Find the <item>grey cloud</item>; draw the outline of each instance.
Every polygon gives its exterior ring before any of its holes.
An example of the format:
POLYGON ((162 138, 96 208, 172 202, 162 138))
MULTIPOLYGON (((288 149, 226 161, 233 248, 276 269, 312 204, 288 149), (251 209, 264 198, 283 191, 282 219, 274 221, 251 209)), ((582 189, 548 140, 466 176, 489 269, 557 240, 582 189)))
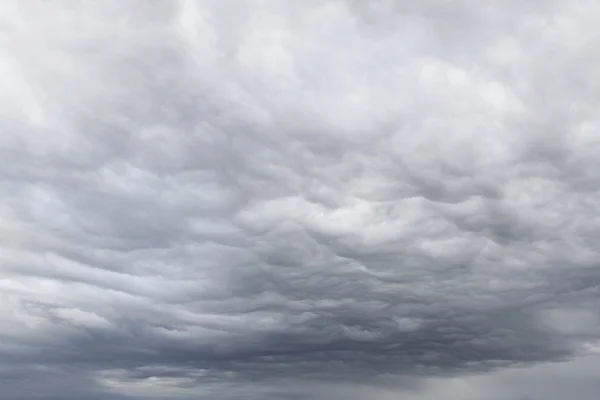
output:
POLYGON ((0 376, 12 398, 130 398, 260 398, 369 397, 369 393, 399 390, 427 398, 429 382, 477 382, 472 373, 502 378, 503 369, 561 361, 571 363, 596 350, 600 329, 597 313, 600 278, 598 174, 596 19, 600 10, 592 1, 558 2, 381 2, 221 2, 215 1, 66 3, 10 2, 2 6, 0 54, 0 238, 0 376), (66 391, 69 378, 78 382, 66 391))

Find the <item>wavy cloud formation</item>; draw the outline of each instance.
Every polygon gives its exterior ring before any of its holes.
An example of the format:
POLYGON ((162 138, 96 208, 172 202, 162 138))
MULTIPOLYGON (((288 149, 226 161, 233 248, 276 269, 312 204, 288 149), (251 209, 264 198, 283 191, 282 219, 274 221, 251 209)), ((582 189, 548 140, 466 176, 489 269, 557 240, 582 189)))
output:
MULTIPOLYGON (((496 382, 520 380, 511 367, 530 367, 533 375, 547 373, 537 364, 594 362, 600 337, 600 246, 600 136, 598 132, 600 5, 592 1, 312 1, 190 1, 14 2, 0 5, 0 297, 0 378, 5 399, 216 398, 220 399, 391 398, 400 392, 422 400, 441 392, 487 399, 536 399, 537 387, 498 394, 496 382)), ((594 391, 581 389, 581 399, 592 399, 594 391)))

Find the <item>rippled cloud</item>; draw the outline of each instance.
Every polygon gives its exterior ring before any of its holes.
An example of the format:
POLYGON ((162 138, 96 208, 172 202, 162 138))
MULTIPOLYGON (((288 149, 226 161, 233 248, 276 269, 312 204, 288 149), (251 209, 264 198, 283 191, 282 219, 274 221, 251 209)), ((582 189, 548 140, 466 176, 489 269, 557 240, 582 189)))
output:
POLYGON ((600 5, 592 1, 384 1, 190 1, 14 2, 0 5, 0 387, 5 399, 156 399, 184 398, 239 399, 390 398, 431 399, 443 393, 457 399, 547 399, 569 387, 574 400, 593 399, 599 338, 600 232, 599 36, 600 5))

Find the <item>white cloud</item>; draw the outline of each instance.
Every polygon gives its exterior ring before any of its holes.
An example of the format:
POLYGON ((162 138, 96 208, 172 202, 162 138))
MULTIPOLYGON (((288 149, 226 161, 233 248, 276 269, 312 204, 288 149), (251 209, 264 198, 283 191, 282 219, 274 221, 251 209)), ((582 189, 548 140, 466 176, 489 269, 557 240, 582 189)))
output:
POLYGON ((599 222, 599 174, 597 21, 600 9, 593 1, 370 1, 245 2, 217 1, 131 2, 8 2, 0 7, 0 308, 0 376, 10 380, 7 394, 15 399, 68 396, 59 384, 72 375, 84 382, 72 390, 80 398, 102 398, 108 391, 159 397, 172 396, 307 398, 406 394, 420 400, 444 393, 457 398, 536 399, 572 388, 581 399, 591 399, 594 344, 598 343, 599 222), (556 391, 544 390, 546 375, 556 376, 556 391), (38 380, 36 387, 26 388, 27 375, 38 380), (558 378, 567 365, 577 371, 558 378), (515 364, 528 366, 526 370, 503 369, 515 364))

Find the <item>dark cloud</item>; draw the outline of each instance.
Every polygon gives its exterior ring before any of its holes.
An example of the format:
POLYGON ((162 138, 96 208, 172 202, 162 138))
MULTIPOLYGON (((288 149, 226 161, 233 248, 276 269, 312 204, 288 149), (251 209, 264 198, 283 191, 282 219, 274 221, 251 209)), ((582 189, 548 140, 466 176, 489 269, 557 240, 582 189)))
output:
MULTIPOLYGON (((447 391, 451 398, 538 399, 546 363, 561 361, 579 371, 586 362, 597 369, 599 285, 600 146, 597 111, 597 20, 600 8, 591 1, 558 2, 376 1, 240 2, 200 1, 158 2, 10 2, 1 6, 0 83, 0 379, 6 399, 245 398, 393 398, 399 392, 423 400, 447 391), (507 380, 522 388, 504 392, 498 386, 507 380), (532 385, 519 381, 519 371, 530 371, 532 385)), ((591 399, 592 383, 574 398, 591 399)), ((588 378, 567 375, 567 380, 585 386, 588 378)))

